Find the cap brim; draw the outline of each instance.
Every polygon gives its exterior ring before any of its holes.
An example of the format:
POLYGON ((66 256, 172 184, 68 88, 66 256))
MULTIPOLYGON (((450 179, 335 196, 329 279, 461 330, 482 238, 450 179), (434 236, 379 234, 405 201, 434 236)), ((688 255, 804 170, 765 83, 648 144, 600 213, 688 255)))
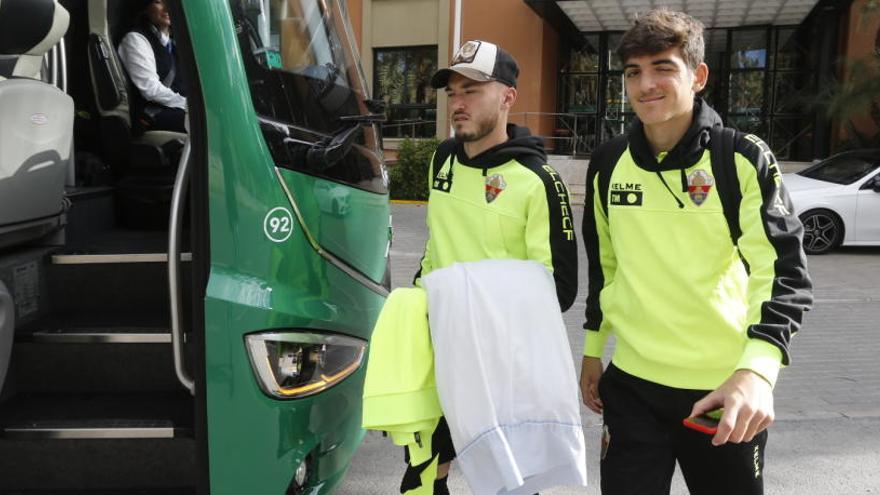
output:
POLYGON ((469 79, 480 82, 486 82, 495 80, 495 79, 478 70, 466 67, 452 67, 438 70, 433 76, 431 80, 431 85, 436 89, 445 88, 448 84, 449 79, 453 73, 457 73, 469 79))

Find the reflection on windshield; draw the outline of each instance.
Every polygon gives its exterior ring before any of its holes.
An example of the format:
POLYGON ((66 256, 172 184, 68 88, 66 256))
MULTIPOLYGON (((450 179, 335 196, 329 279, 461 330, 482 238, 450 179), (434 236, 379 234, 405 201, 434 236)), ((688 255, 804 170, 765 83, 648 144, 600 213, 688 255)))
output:
POLYGON ((339 0, 232 0, 236 21, 236 30, 244 58, 255 110, 260 117, 288 128, 278 133, 279 125, 264 127, 264 135, 278 165, 349 183, 368 190, 385 191, 385 177, 381 156, 378 130, 375 125, 364 125, 353 142, 353 150, 343 160, 318 167, 301 160, 308 152, 309 143, 325 142, 356 124, 343 118, 371 113, 365 103, 367 92, 355 49, 351 42, 347 13, 339 0))
POLYGON ((337 67, 337 62, 344 59, 338 37, 334 36, 325 24, 332 16, 325 3, 312 0, 273 0, 270 5, 270 38, 266 44, 279 51, 283 69, 295 73, 300 73, 329 83, 351 86, 345 77, 347 66, 337 67))
POLYGON ((835 183, 835 184, 848 185, 859 180, 878 167, 878 161, 875 160, 871 161, 861 157, 849 156, 834 158, 816 165, 801 172, 798 174, 812 179, 835 183))

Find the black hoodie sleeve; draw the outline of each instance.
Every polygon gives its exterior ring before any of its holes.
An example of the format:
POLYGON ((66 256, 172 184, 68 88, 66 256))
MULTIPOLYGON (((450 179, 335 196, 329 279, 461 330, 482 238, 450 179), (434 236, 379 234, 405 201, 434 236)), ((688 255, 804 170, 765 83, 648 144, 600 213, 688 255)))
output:
POLYGON ((592 155, 588 167, 586 179, 585 201, 582 224, 582 234, 587 257, 588 284, 585 313, 586 321, 582 327, 586 330, 583 355, 591 357, 602 357, 609 332, 610 325, 602 325, 605 321, 600 302, 600 295, 606 286, 613 281, 617 266, 617 258, 610 240, 610 233, 607 212, 607 203, 609 182, 614 168, 628 145, 627 136, 621 135, 599 146, 592 155))
MULTIPOLYGON (((774 156, 766 144, 754 135, 743 135, 736 143, 736 162, 742 196, 739 213, 742 234, 738 242, 738 248, 749 272, 748 295, 749 301, 747 334, 750 338, 739 367, 761 371, 762 365, 755 363, 768 356, 767 351, 777 348, 782 364, 788 365, 790 360, 788 349, 792 336, 800 327, 803 314, 812 304, 812 287, 802 246, 803 226, 795 214, 774 156)), ((764 376, 772 382, 776 376, 764 376)))
POLYGON ((559 303, 562 311, 568 310, 573 303, 577 294, 577 246, 573 218, 567 186, 554 168, 535 157, 530 157, 520 161, 541 179, 543 187, 539 187, 529 200, 529 210, 526 228, 526 238, 528 258, 543 262, 552 268, 559 303))

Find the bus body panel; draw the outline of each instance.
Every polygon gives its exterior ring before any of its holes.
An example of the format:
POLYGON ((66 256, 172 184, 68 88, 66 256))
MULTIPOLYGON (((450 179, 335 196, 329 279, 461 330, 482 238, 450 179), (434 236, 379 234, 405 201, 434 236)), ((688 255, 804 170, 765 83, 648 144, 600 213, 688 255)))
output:
MULTIPOLYGON (((359 425, 364 366, 337 385, 311 397, 292 400, 271 399, 260 388, 247 353, 244 335, 261 331, 306 330, 341 333, 367 340, 384 298, 323 259, 312 247, 280 182, 254 110, 228 4, 222 1, 184 0, 184 4, 204 98, 208 141, 211 267, 205 303, 205 340, 210 488, 213 495, 250 493, 285 494, 298 465, 308 456, 314 457, 308 483, 313 493, 329 493, 340 480, 364 434, 359 425), (266 232, 270 213, 280 207, 293 215, 290 236, 280 242, 266 232)), ((284 170, 282 176, 292 192, 310 230, 340 257, 356 252, 354 246, 370 245, 347 261, 373 280, 380 280, 386 269, 388 218, 387 196, 284 170)))

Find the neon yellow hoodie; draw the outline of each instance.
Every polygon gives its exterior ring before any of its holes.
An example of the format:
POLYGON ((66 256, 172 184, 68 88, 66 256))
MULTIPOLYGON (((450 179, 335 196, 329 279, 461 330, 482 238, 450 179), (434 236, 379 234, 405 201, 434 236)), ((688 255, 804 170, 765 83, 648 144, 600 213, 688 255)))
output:
POLYGON ((528 129, 510 124, 507 129, 509 140, 472 157, 467 157, 461 141, 449 139, 439 145, 428 177, 430 193, 426 220, 429 236, 416 280, 434 270, 447 267, 455 263, 496 259, 534 260, 544 264, 553 275, 559 302, 563 312, 570 307, 577 293, 577 250, 575 230, 567 188, 557 172, 547 162, 540 138, 530 135, 528 129))
POLYGON ((801 244, 802 230, 783 185, 776 161, 768 147, 756 136, 737 134, 734 163, 742 197, 738 215, 742 233, 734 245, 718 192, 720 177, 713 177, 709 139, 711 128, 722 124, 718 115, 701 100, 697 100, 693 124, 679 143, 667 154, 653 156, 639 121, 632 126, 623 143, 610 143, 597 149, 590 164, 583 229, 589 264, 589 288, 584 356, 601 357, 608 335, 616 335, 613 363, 628 373, 659 384, 684 389, 714 389, 738 369, 751 369, 774 384, 781 366, 789 363, 789 344, 812 300, 811 285, 801 244), (600 172, 609 178, 606 186, 599 183, 600 172))

